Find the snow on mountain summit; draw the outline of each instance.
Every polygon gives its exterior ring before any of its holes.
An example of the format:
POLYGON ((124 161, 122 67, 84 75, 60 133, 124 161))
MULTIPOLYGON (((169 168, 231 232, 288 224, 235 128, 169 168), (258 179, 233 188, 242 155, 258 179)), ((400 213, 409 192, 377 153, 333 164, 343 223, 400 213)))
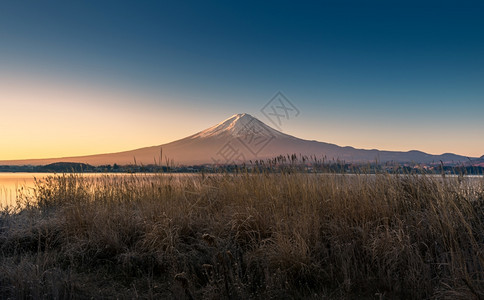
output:
POLYGON ((190 137, 193 138, 202 138, 224 136, 228 135, 235 136, 245 135, 249 130, 253 135, 254 133, 258 134, 271 135, 275 137, 278 136, 284 135, 284 134, 268 126, 256 118, 246 113, 240 113, 234 115, 219 123, 190 137))

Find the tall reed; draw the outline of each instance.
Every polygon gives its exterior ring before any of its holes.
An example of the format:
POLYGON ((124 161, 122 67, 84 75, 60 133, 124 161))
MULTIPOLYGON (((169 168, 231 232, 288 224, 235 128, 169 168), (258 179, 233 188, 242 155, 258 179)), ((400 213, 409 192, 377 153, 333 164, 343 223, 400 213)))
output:
POLYGON ((423 175, 370 175, 316 174, 292 172, 270 173, 245 171, 232 174, 211 174, 181 175, 171 174, 88 177, 77 175, 53 176, 37 182, 36 201, 15 211, 2 213, 0 220, 0 292, 4 297, 67 298, 112 297, 117 298, 241 298, 376 298, 431 298, 476 299, 484 297, 484 180, 423 175))

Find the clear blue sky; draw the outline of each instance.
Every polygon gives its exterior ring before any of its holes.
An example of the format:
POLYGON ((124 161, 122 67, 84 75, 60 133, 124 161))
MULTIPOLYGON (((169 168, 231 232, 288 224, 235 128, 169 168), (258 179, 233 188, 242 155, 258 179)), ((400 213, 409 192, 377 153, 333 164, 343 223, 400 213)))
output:
POLYGON ((284 122, 281 127, 284 132, 304 138, 363 148, 394 150, 418 149, 432 153, 452 152, 473 156, 484 155, 484 1, 239 1, 16 1, 0 2, 0 104, 4 120, 0 122, 0 158, 7 159, 89 154, 123 150, 164 143, 192 134, 239 112, 248 112, 270 125, 260 110, 279 90, 300 110, 300 115, 284 122))

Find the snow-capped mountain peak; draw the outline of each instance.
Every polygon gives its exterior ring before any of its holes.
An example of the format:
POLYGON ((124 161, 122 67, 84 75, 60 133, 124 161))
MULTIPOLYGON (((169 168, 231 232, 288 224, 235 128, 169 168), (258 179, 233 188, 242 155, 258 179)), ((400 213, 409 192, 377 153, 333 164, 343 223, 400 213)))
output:
POLYGON ((229 135, 234 136, 239 136, 249 134, 271 135, 275 137, 280 136, 284 134, 268 126, 256 118, 246 113, 240 113, 234 115, 219 123, 192 136, 192 139, 198 138, 217 137, 221 137, 229 135))

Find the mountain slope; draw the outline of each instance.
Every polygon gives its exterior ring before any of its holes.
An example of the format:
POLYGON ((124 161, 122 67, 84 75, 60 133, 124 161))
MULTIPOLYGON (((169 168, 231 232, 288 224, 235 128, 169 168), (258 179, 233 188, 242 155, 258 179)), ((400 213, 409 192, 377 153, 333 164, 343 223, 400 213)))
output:
POLYGON ((173 161, 177 164, 189 165, 219 163, 220 164, 270 158, 280 155, 292 154, 313 155, 321 158, 360 162, 376 161, 383 162, 389 161, 429 163, 442 161, 450 163, 464 162, 469 161, 467 157, 454 154, 431 155, 420 151, 403 152, 356 149, 352 147, 342 147, 329 143, 305 140, 288 135, 274 129, 248 114, 236 114, 214 126, 186 138, 162 145, 115 153, 75 157, 31 160, 0 161, 0 165, 22 165, 26 164, 41 165, 57 162, 76 162, 94 165, 111 164, 131 164, 135 161, 140 164, 151 164, 155 162, 159 162, 161 157, 163 163, 168 159, 173 161))

